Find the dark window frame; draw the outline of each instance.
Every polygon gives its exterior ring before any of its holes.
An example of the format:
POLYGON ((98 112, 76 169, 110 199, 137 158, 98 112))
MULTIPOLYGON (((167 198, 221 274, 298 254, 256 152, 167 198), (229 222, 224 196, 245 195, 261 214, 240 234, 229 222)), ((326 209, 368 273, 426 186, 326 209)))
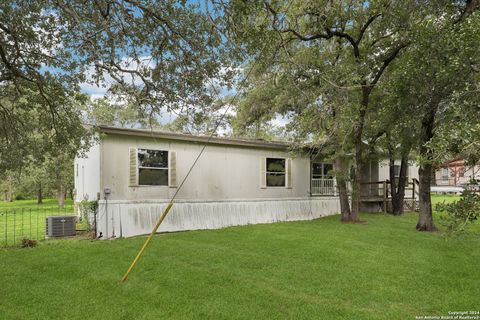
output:
POLYGON ((138 181, 138 185, 141 186, 167 187, 169 186, 169 169, 170 171, 169 162, 169 157, 170 155, 168 150, 164 150, 147 148, 138 148, 137 151, 137 161, 138 181), (166 167, 154 166, 141 166, 138 158, 141 151, 145 151, 146 152, 151 151, 166 152, 166 156, 167 158, 166 163, 166 167), (140 173, 141 169, 154 170, 161 170, 166 171, 166 184, 142 184, 140 181, 140 173))
POLYGON ((286 182, 287 176, 287 159, 282 157, 266 157, 265 160, 265 184, 267 188, 285 188, 287 185, 287 180, 286 182), (268 171, 268 165, 269 159, 276 160, 282 160, 283 162, 283 171, 268 171), (268 180, 269 175, 282 176, 284 177, 283 181, 283 185, 269 185, 269 178, 268 180))
POLYGON ((328 174, 329 171, 333 170, 333 164, 328 162, 312 162, 311 165, 311 179, 332 179, 334 178, 332 174, 328 174), (317 164, 321 165, 321 172, 320 174, 316 173, 314 173, 314 168, 315 164, 317 164), (325 167, 330 165, 331 169, 326 171, 325 172, 325 167))
POLYGON ((447 168, 442 168, 442 180, 445 181, 449 180, 450 176, 450 170, 447 168))

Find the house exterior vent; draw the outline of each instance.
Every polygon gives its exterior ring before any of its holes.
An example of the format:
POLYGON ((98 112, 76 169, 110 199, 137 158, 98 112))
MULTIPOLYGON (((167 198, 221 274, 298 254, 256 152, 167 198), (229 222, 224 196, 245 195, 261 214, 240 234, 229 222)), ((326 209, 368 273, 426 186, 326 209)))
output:
POLYGON ((76 234, 76 216, 47 216, 46 219, 46 237, 55 237, 72 236, 76 234))

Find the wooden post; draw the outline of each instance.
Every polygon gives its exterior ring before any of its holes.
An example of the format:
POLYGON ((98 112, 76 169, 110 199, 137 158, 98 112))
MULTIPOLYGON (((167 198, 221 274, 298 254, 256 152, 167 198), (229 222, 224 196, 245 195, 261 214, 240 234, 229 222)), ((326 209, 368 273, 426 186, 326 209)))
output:
POLYGON ((384 197, 383 201, 383 205, 384 209, 383 207, 385 214, 387 211, 387 202, 388 196, 387 181, 383 181, 383 187, 384 191, 383 193, 384 197))
POLYGON ((415 200, 415 180, 416 179, 412 178, 412 199, 415 200))

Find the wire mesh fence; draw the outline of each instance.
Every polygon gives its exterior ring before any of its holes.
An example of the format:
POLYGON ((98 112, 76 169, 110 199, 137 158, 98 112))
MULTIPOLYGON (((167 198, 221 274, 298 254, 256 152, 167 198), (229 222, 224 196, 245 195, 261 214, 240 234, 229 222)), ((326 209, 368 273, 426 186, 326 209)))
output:
POLYGON ((5 247, 20 245, 23 239, 37 240, 41 240, 45 239, 45 221, 47 216, 56 215, 74 215, 74 205, 70 206, 65 206, 64 208, 52 207, 42 207, 16 208, 0 209, 0 246, 5 247))

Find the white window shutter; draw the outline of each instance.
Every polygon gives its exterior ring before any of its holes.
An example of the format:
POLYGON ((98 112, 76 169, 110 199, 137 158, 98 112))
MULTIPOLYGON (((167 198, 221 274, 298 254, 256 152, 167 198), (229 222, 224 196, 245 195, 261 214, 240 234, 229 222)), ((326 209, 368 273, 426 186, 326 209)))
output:
POLYGON ((266 158, 264 157, 260 157, 260 188, 266 188, 266 158))
POLYGON ((176 152, 174 151, 169 151, 169 175, 168 173, 169 180, 168 185, 169 183, 169 187, 176 188, 177 186, 177 174, 176 165, 177 167, 176 158, 176 152))
POLYGON ((288 158, 287 160, 286 158, 286 188, 292 188, 292 159, 288 158))
POLYGON ((138 161, 137 148, 135 148, 131 147, 130 149, 129 147, 129 186, 131 187, 138 186, 138 161))

